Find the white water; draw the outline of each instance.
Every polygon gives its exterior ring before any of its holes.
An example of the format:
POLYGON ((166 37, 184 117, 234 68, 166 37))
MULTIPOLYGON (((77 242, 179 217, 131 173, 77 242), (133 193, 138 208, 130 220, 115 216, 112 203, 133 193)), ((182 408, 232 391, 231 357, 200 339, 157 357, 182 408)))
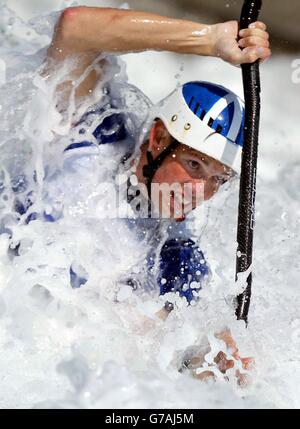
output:
MULTIPOLYGON (((12 195, 5 191, 0 196, 0 219, 13 233, 12 243, 8 234, 0 234, 0 376, 1 382, 0 407, 192 407, 203 408, 300 407, 300 364, 298 354, 300 342, 299 241, 299 147, 297 143, 299 110, 299 86, 291 84, 291 58, 287 56, 273 59, 262 68, 263 104, 257 207, 253 296, 248 330, 234 319, 232 298, 236 293, 234 281, 235 230, 238 183, 219 194, 205 211, 208 215, 204 222, 195 214, 194 231, 201 239, 200 243, 213 271, 213 278, 197 306, 187 308, 182 299, 164 324, 152 316, 166 301, 155 294, 135 294, 120 285, 120 279, 145 256, 147 249, 120 221, 102 222, 95 220, 90 207, 80 210, 82 200, 92 193, 94 184, 102 177, 107 177, 117 158, 116 148, 103 148, 103 161, 97 175, 87 174, 80 189, 74 190, 75 175, 65 179, 62 193, 66 216, 56 223, 32 222, 26 226, 12 215, 12 195), (256 357, 257 366, 252 385, 240 390, 232 373, 227 382, 219 375, 215 383, 204 384, 176 370, 184 349, 200 343, 201 337, 208 334, 214 352, 219 351, 224 345, 212 342, 212 334, 226 325, 230 327, 243 355, 256 357), (88 283, 79 289, 71 289, 69 279, 69 264, 80 265, 89 275, 88 283), (19 241, 21 245, 16 258, 11 250, 19 241)), ((68 139, 68 123, 63 128, 54 106, 52 87, 44 84, 37 71, 44 54, 29 55, 48 44, 55 17, 32 21, 36 28, 24 24, 1 8, 0 29, 4 31, 0 48, 0 160, 4 183, 24 170, 28 178, 35 168, 39 182, 36 209, 43 205, 43 169, 46 164, 60 165, 60 151, 68 139), (54 144, 52 129, 64 137, 54 144)), ((216 60, 174 56, 170 54, 146 53, 126 56, 129 79, 140 88, 155 102, 170 92, 177 83, 195 79, 216 81, 241 93, 240 71, 216 60)))

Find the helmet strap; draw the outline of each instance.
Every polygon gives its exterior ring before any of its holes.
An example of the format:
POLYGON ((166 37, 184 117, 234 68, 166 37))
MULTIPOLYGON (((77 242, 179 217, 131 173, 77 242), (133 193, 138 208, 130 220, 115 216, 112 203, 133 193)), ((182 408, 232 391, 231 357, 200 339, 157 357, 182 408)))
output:
POLYGON ((147 149, 146 157, 147 155, 147 164, 144 165, 143 170, 143 175, 145 179, 146 184, 148 193, 148 217, 151 217, 152 209, 152 201, 151 188, 153 179, 156 173, 163 163, 166 158, 177 148, 180 143, 175 139, 158 157, 154 159, 151 151, 147 149))

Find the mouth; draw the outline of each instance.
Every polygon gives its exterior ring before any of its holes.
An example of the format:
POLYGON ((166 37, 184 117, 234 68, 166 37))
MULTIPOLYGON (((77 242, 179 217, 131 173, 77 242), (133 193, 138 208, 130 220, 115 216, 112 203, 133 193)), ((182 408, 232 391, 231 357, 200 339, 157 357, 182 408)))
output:
POLYGON ((194 210, 197 206, 196 200, 194 200, 188 203, 183 204, 181 198, 176 204, 176 200, 174 192, 170 192, 170 208, 171 218, 175 219, 177 221, 184 221, 189 213, 194 210))

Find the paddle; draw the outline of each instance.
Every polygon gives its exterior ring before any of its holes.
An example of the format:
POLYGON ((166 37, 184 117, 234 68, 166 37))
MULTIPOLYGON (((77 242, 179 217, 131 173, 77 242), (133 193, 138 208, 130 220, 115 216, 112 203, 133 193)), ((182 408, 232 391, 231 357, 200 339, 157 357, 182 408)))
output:
MULTIPOLYGON (((252 284, 252 269, 253 239, 255 215, 256 179, 257 167, 258 143, 260 112, 260 84, 259 61, 254 63, 242 65, 245 105, 245 117, 244 140, 240 184, 239 204, 237 238, 238 246, 236 264, 236 282, 238 279, 238 274, 247 272, 247 284, 244 290, 237 298, 237 304, 236 315, 239 320, 244 320, 248 325, 248 314, 250 305, 252 284)), ((262 0, 245 0, 243 5, 240 22, 240 28, 244 29, 257 20, 262 4, 262 0)))

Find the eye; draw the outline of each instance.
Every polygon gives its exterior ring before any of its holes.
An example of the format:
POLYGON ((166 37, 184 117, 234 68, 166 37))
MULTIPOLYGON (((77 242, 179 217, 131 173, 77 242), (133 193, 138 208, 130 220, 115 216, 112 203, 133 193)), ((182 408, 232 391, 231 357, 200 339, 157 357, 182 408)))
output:
POLYGON ((193 170, 197 170, 198 169, 200 165, 199 162, 198 162, 194 160, 192 160, 188 161, 188 163, 189 167, 193 170))

